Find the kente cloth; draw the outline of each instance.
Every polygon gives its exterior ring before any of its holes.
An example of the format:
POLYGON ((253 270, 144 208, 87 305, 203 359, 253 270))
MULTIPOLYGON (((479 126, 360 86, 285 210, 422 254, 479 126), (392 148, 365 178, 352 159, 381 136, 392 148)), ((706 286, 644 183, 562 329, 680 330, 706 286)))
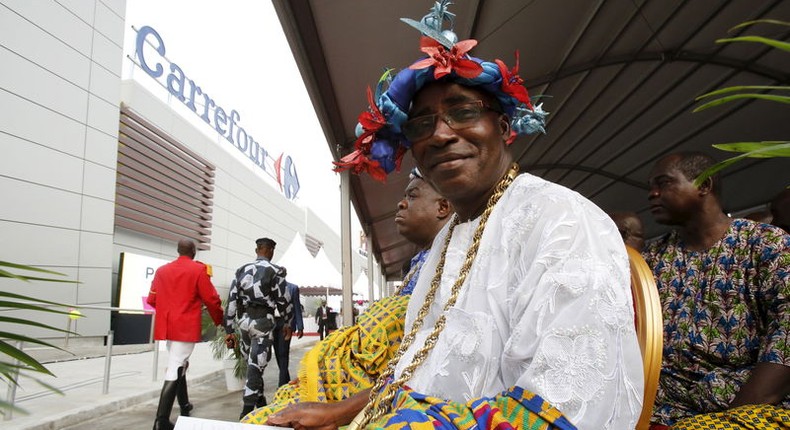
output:
POLYGON ((519 387, 511 388, 491 398, 480 398, 464 403, 454 402, 424 395, 407 388, 399 390, 393 402, 393 412, 367 427, 390 430, 413 429, 456 429, 460 430, 483 429, 495 429, 499 430, 520 429, 546 430, 553 429, 571 430, 576 428, 559 411, 537 395, 519 387))
POLYGON ((785 430, 790 429, 790 410, 770 405, 747 405, 715 413, 694 416, 680 420, 671 427, 672 430, 717 430, 721 429, 732 430, 785 430))
MULTIPOLYGON (((677 232, 670 233, 650 245, 644 253, 648 265, 652 267, 661 300, 664 325, 663 363, 652 421, 669 426, 682 418, 726 410, 757 363, 766 362, 790 366, 790 315, 788 305, 790 294, 790 237, 779 228, 743 219, 734 219, 723 237, 705 251, 689 251, 677 232)), ((790 398, 785 398, 780 406, 790 408, 790 398)))
POLYGON ((332 333, 308 351, 301 361, 296 384, 288 384, 278 388, 272 403, 247 415, 241 422, 256 424, 265 424, 267 417, 292 403, 309 401, 326 402, 336 402, 371 387, 398 349, 403 333, 403 324, 406 307, 410 296, 400 296, 386 297, 372 304, 366 312, 359 316, 355 325, 342 328, 332 333))
MULTIPOLYGON (((625 429, 634 427, 642 408, 643 384, 643 364, 635 332, 627 253, 616 226, 602 210, 576 192, 528 174, 521 174, 510 185, 493 210, 481 239, 479 250, 455 305, 446 312, 446 326, 439 336, 435 347, 405 384, 413 389, 430 396, 460 402, 497 394, 512 386, 518 386, 535 393, 553 405, 580 429, 625 429)), ((456 226, 446 254, 445 266, 435 300, 421 328, 396 369, 396 380, 431 331, 449 297, 479 222, 479 218, 456 226)), ((446 225, 435 239, 410 301, 406 318, 406 333, 413 326, 418 310, 425 301, 448 231, 446 225)))

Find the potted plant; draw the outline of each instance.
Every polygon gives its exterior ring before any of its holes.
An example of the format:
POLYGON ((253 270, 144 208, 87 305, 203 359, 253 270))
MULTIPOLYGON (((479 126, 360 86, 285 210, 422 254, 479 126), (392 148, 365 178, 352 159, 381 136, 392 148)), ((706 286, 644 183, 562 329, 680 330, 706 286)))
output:
MULTIPOLYGON (((207 339, 214 359, 223 361, 223 366, 225 373, 226 386, 229 391, 238 391, 243 389, 246 377, 247 363, 241 352, 239 343, 231 350, 226 347, 225 342, 226 332, 221 328, 215 328, 211 319, 205 312, 203 318, 203 327, 204 339, 207 339)), ((237 339, 241 339, 241 333, 237 327, 235 331, 237 339)))

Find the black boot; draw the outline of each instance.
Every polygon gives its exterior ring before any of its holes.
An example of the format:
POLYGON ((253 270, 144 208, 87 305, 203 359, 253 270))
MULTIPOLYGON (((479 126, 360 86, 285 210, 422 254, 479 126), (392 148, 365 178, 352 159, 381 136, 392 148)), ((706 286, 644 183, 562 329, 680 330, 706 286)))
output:
POLYGON ((256 403, 255 407, 258 408, 263 407, 267 405, 267 401, 265 396, 262 395, 258 400, 256 403))
POLYGON ((181 416, 190 416, 190 412, 194 407, 189 401, 187 387, 187 383, 185 375, 186 371, 186 367, 178 367, 178 378, 177 399, 179 404, 181 416))
POLYGON ((178 380, 173 381, 165 381, 161 392, 155 421, 153 426, 153 430, 171 430, 175 427, 169 420, 178 387, 178 380))
POLYGON ((254 410, 263 407, 267 405, 267 400, 264 396, 259 397, 254 406, 245 404, 244 405, 239 419, 242 419, 248 414, 254 410))
POLYGON ((245 404, 244 403, 242 411, 240 415, 239 420, 242 420, 244 417, 255 409, 255 405, 251 405, 245 404))

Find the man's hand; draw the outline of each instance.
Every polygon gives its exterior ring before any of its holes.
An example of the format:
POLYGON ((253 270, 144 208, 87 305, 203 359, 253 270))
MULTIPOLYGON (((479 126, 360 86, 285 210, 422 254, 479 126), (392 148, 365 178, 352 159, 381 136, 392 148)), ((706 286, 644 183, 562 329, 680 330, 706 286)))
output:
POLYGON ((283 339, 287 341, 291 339, 293 333, 291 327, 289 326, 284 326, 283 329, 283 339))
POLYGON ((297 430, 333 430, 341 426, 348 425, 367 403, 370 395, 370 389, 366 389, 341 401, 332 403, 304 402, 291 405, 279 412, 269 416, 265 424, 284 427, 291 427, 297 430))
POLYGON ((284 427, 290 427, 296 430, 334 430, 339 427, 334 421, 334 414, 332 404, 313 402, 303 402, 301 403, 293 404, 281 411, 268 417, 266 424, 268 425, 284 427))
POLYGON ((225 337, 225 344, 228 349, 235 349, 238 343, 235 334, 231 333, 232 334, 227 334, 225 337))
POLYGON ((298 332, 297 330, 297 338, 300 339, 303 337, 304 332, 303 330, 299 330, 298 332))

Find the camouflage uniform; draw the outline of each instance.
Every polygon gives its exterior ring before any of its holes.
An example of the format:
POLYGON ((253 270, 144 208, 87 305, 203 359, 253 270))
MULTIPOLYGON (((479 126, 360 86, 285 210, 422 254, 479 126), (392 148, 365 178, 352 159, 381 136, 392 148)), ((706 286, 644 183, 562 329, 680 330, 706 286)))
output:
POLYGON ((231 285, 225 315, 225 329, 228 334, 234 333, 234 319, 238 319, 238 326, 241 332, 240 344, 242 353, 247 360, 247 376, 243 396, 244 408, 263 406, 266 402, 263 392, 263 372, 271 357, 271 348, 273 341, 273 331, 276 319, 283 318, 288 325, 293 317, 293 305, 287 291, 284 270, 270 262, 265 258, 258 258, 255 262, 247 264, 239 268, 231 285))

